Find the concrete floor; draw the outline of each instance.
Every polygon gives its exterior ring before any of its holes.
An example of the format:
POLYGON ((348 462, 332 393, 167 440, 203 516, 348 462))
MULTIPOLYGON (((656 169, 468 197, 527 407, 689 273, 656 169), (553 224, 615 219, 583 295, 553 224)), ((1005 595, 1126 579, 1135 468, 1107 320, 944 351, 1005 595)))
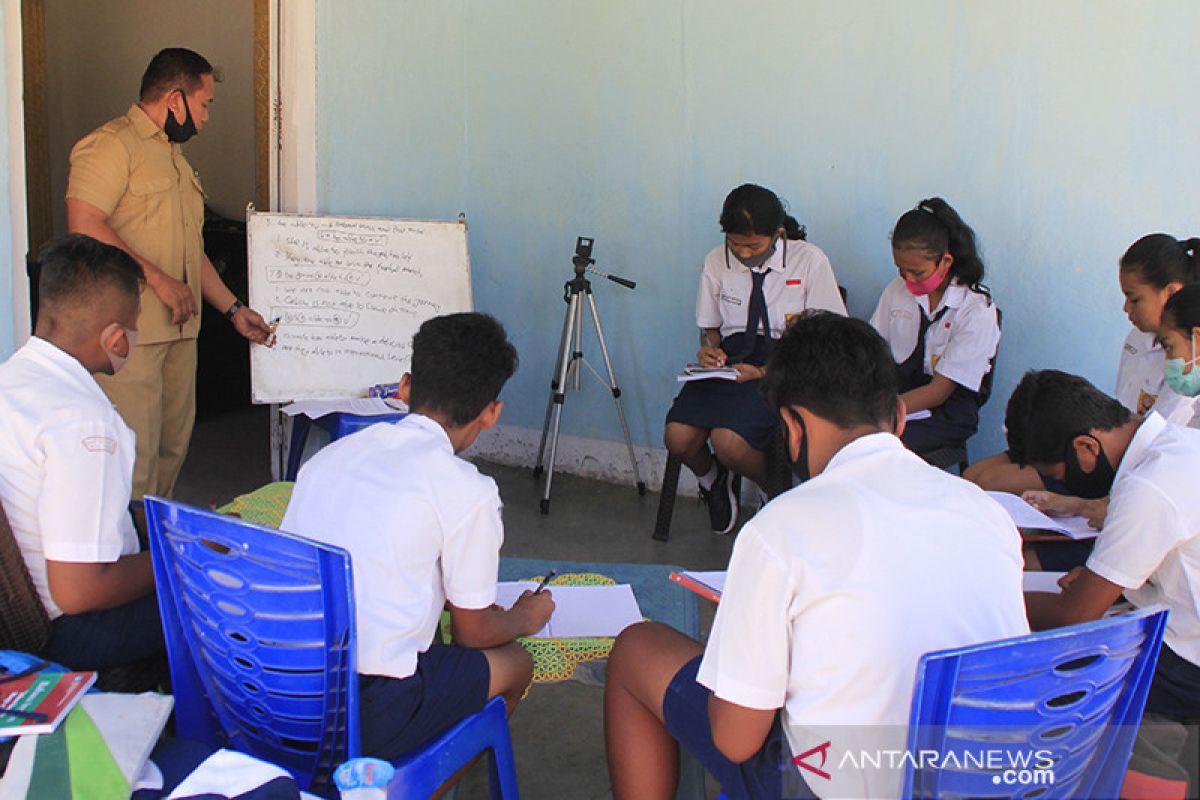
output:
MULTIPOLYGON (((496 479, 503 500, 506 535, 502 556, 587 561, 676 564, 689 569, 725 569, 734 538, 714 535, 708 528, 707 512, 698 500, 681 496, 677 502, 670 543, 651 539, 659 495, 638 496, 633 487, 555 474, 550 515, 539 514, 541 487, 528 470, 480 463, 479 468, 496 479)), ((522 795, 529 798, 602 798, 610 796, 604 753, 602 721, 602 689, 579 682, 536 685, 510 722, 522 795)), ((219 505, 270 480, 267 409, 253 408, 199 421, 176 492, 178 499, 201 506, 219 505)), ((485 769, 477 768, 463 782, 457 795, 462 800, 487 797, 485 769)), ((705 633, 711 620, 711 604, 701 601, 701 623, 705 633)), ((708 796, 716 796, 710 784, 708 796)))

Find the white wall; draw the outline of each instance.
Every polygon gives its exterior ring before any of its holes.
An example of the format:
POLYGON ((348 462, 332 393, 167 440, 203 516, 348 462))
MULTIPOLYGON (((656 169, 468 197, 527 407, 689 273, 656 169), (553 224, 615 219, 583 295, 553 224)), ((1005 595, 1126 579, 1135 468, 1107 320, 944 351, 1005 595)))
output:
POLYGON ((65 196, 70 148, 82 135, 124 112, 137 98, 141 76, 154 53, 165 47, 188 47, 205 56, 225 77, 216 87, 209 122, 203 132, 184 146, 186 157, 200 173, 211 206, 224 216, 242 219, 246 205, 254 199, 255 175, 254 129, 253 4, 250 0, 123 0, 114 3, 91 0, 49 0, 45 1, 47 64, 47 102, 50 137, 51 179, 55 233, 65 232, 65 196))
MULTIPOLYGON (((595 235, 599 267, 640 281, 633 294, 601 281, 596 291, 636 441, 656 446, 675 387, 672 375, 695 350, 694 298, 703 254, 720 241, 717 219, 724 194, 745 180, 776 188, 831 259, 855 315, 868 315, 894 273, 887 236, 896 218, 923 197, 942 194, 961 211, 983 242, 989 282, 1006 316, 995 391, 971 451, 976 456, 1002 448, 1001 422, 1007 397, 1024 369, 1053 366, 1079 372, 1111 391, 1126 323, 1115 273, 1118 256, 1138 236, 1157 229, 1192 236, 1200 227, 1195 198, 1200 165, 1200 104, 1196 100, 1200 5, 1193 0, 1008 0, 1004 2, 767 0, 592 0, 412 3, 318 0, 318 206, 329 212, 448 218, 467 211, 476 304, 505 321, 520 351, 522 368, 506 390, 505 423, 540 428, 564 308, 560 294, 576 234, 595 235)), ((586 396, 568 399, 564 433, 612 440, 620 436, 608 393, 593 384, 586 396)))

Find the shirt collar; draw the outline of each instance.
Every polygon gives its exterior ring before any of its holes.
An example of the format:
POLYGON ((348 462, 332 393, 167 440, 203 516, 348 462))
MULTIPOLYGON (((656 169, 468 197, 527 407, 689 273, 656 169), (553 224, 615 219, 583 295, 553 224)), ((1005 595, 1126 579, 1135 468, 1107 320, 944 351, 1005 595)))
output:
POLYGON ((410 412, 404 419, 396 424, 412 425, 433 434, 438 440, 439 445, 444 447, 447 451, 453 454, 453 445, 448 434, 441 424, 429 417, 418 413, 410 412))
POLYGON ((1157 411, 1150 411, 1145 417, 1127 446, 1116 473, 1114 480, 1118 479, 1128 470, 1136 469, 1148 454, 1153 442, 1166 428, 1168 423, 1157 411))
POLYGON ((129 119, 136 133, 145 139, 161 136, 165 141, 166 137, 165 131, 151 119, 147 113, 135 102, 130 108, 126 115, 129 119))
POLYGON ((931 316, 939 311, 944 307, 953 308, 958 308, 963 305, 969 289, 952 279, 943 296, 937 308, 930 310, 929 305, 929 295, 923 295, 916 298, 919 305, 925 311, 927 316, 931 316))
POLYGON ((822 475, 855 462, 871 458, 881 453, 897 451, 902 451, 906 449, 900 439, 891 433, 881 431, 862 436, 846 444, 830 459, 822 473, 822 475))
POLYGON ((23 350, 48 367, 61 372, 68 379, 107 404, 112 404, 95 379, 77 359, 51 342, 33 335, 24 346, 23 350))
POLYGON ((763 272, 770 270, 782 273, 786 268, 784 260, 784 253, 787 248, 795 246, 795 242, 787 242, 785 245, 786 237, 780 236, 776 243, 774 251, 764 264, 757 270, 751 270, 730 253, 727 245, 723 243, 722 247, 727 266, 731 269, 747 272, 763 272))

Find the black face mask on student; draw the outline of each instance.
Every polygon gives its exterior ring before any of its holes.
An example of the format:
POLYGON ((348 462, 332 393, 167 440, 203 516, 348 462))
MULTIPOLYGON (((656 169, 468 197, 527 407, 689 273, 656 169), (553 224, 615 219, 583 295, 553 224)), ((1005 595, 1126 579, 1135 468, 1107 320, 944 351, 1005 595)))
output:
POLYGON ((1091 473, 1085 473, 1080 466, 1073 442, 1075 435, 1067 443, 1064 460, 1066 469, 1064 481, 1068 489, 1073 495, 1087 499, 1098 499, 1108 496, 1115 478, 1115 471, 1098 439, 1088 434, 1084 433, 1097 442, 1100 448, 1095 467, 1091 473))
POLYGON ((809 466, 808 437, 806 425, 801 415, 794 412, 789 407, 785 410, 801 429, 802 437, 797 459, 791 460, 789 445, 788 452, 789 465, 798 482, 803 483, 811 478, 811 471, 809 466))
POLYGON ((176 120, 173 112, 168 108, 163 128, 168 140, 173 143, 184 143, 195 135, 197 130, 185 93, 180 89, 180 95, 183 101, 185 109, 185 121, 181 124, 176 120))

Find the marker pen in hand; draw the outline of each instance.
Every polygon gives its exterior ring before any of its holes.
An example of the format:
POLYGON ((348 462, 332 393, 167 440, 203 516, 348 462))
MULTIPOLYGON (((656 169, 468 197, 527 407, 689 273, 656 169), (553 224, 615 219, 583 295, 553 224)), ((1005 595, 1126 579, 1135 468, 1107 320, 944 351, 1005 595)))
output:
POLYGON ((547 571, 547 573, 534 591, 533 595, 539 594, 557 574, 557 570, 553 570, 547 571))
POLYGON ((276 335, 276 331, 280 323, 282 318, 277 316, 277 317, 267 324, 271 329, 271 334, 269 339, 264 345, 268 347, 273 347, 276 343, 277 339, 276 335))

